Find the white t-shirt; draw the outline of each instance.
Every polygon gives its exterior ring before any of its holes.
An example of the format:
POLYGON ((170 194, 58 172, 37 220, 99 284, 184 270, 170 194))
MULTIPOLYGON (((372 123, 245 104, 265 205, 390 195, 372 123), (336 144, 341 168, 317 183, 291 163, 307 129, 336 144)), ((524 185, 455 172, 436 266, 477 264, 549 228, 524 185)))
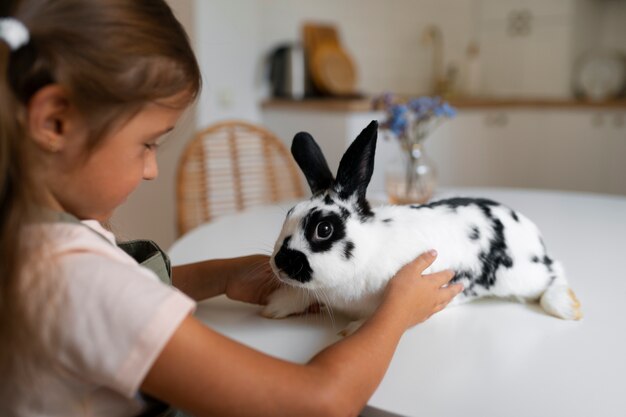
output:
POLYGON ((26 238, 37 239, 44 235, 49 248, 44 256, 54 261, 55 271, 51 273, 58 281, 59 299, 53 314, 42 318, 42 332, 49 332, 58 342, 52 345, 54 362, 38 371, 33 386, 28 388, 29 398, 11 398, 8 403, 0 404, 0 415, 25 417, 44 416, 131 416, 140 413, 145 404, 138 392, 139 386, 153 363, 182 320, 195 309, 195 302, 178 290, 162 283, 153 272, 139 265, 128 255, 116 246, 114 236, 95 221, 82 221, 83 225, 67 223, 45 223, 26 227, 26 238), (107 241, 93 231, 105 237, 107 241))

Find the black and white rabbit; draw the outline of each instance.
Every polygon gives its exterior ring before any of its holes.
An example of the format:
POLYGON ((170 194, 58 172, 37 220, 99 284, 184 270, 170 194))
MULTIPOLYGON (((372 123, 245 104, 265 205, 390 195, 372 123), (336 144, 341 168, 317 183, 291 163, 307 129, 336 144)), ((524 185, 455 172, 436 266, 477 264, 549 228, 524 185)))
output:
POLYGON ((580 304, 567 282, 561 264, 548 255, 538 228, 528 219, 518 212, 493 201, 479 198, 452 198, 421 205, 389 205, 371 208, 364 196, 373 172, 378 125, 374 120, 366 127, 349 147, 341 159, 336 180, 332 175, 320 148, 309 133, 303 132, 294 135, 291 151, 307 180, 313 195, 308 201, 300 202, 288 212, 270 261, 273 271, 286 285, 273 294, 262 313, 265 317, 280 318, 304 311, 317 300, 331 309, 341 311, 356 320, 363 320, 375 311, 387 282, 400 268, 426 250, 437 249, 438 257, 426 273, 452 269, 456 274, 452 282, 461 282, 465 289, 452 302, 456 304, 485 296, 503 297, 521 300, 538 300, 545 311, 563 319, 577 320, 581 318, 580 304))

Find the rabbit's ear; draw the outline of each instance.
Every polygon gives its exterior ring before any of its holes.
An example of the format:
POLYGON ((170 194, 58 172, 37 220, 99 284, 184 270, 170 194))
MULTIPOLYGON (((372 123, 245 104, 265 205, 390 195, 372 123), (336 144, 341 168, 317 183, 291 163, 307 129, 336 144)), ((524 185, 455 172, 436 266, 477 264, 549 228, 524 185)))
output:
POLYGON ((320 148, 311 135, 306 132, 299 132, 294 137, 291 148, 291 153, 304 174, 311 189, 313 196, 330 188, 334 182, 334 178, 329 168, 325 158, 320 148))
POLYGON ((378 123, 375 119, 361 132, 348 148, 341 159, 338 170, 335 188, 341 198, 346 199, 356 193, 358 200, 365 199, 366 190, 371 178, 374 168, 374 160, 376 147, 378 127, 378 123))

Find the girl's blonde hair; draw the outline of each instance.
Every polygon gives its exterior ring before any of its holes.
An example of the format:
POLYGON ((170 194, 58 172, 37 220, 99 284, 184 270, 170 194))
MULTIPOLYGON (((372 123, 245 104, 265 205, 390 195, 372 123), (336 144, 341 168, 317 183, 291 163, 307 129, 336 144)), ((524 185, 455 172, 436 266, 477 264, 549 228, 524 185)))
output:
POLYGON ((30 159, 26 121, 28 103, 35 93, 46 85, 58 84, 66 89, 75 108, 79 110, 90 130, 88 148, 93 149, 115 126, 136 114, 146 103, 188 92, 187 99, 179 105, 186 107, 197 95, 201 85, 199 68, 184 30, 164 0, 1 0, 0 17, 11 16, 23 23, 30 33, 30 40, 25 46, 13 51, 0 39, 0 375, 12 375, 21 354, 43 347, 40 335, 33 321, 28 319, 26 298, 20 295, 19 277, 27 255, 21 233, 22 228, 34 219, 37 200, 29 170, 30 159))

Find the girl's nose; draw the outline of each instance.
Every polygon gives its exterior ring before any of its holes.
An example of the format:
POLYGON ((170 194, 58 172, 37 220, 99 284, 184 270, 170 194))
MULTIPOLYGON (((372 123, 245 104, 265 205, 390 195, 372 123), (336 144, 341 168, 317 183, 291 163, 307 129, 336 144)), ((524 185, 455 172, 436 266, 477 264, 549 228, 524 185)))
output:
POLYGON ((147 153, 144 166, 143 179, 146 180, 152 180, 158 177, 158 166, 157 161, 156 154, 153 150, 149 150, 147 153))

